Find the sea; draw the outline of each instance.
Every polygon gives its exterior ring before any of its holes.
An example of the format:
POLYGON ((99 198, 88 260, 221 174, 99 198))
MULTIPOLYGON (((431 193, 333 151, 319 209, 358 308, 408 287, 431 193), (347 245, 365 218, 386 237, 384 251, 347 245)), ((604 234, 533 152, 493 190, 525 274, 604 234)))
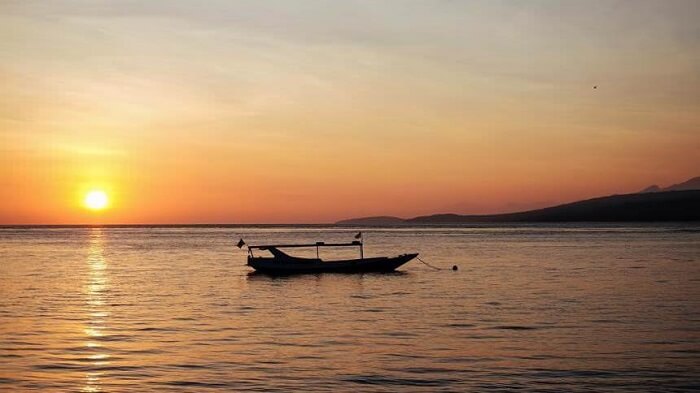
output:
MULTIPOLYGON (((0 227, 0 392, 295 392, 627 391, 691 391, 700 389, 700 223, 688 224, 551 224, 373 228, 320 226, 76 227, 0 227), (276 277, 254 274, 246 264, 246 250, 235 247, 241 237, 248 244, 352 241, 359 230, 363 233, 365 257, 417 252, 421 257, 388 274, 325 274, 276 277)), ((358 255, 357 249, 321 249, 321 257, 328 259, 358 255)), ((315 249, 291 251, 315 255, 315 249)))

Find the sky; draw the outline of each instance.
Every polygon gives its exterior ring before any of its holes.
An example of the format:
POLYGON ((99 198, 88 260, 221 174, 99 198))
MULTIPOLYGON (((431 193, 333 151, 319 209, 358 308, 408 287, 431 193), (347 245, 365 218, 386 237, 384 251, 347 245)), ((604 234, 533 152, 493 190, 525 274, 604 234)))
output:
POLYGON ((0 7, 0 224, 161 223, 325 223, 347 218, 376 215, 412 216, 435 213, 493 213, 528 209, 604 195, 634 192, 653 184, 668 186, 700 174, 700 1, 372 1, 1 1, 0 7), (109 208, 97 212, 84 208, 83 197, 91 190, 103 190, 109 197, 109 208))

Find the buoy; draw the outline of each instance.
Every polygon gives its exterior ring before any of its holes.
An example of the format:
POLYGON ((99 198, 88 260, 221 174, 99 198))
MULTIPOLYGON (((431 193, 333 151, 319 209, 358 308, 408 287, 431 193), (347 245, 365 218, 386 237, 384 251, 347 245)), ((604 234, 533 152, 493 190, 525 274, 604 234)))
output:
POLYGON ((457 265, 453 265, 452 269, 453 271, 457 271, 458 270, 458 266, 457 265))

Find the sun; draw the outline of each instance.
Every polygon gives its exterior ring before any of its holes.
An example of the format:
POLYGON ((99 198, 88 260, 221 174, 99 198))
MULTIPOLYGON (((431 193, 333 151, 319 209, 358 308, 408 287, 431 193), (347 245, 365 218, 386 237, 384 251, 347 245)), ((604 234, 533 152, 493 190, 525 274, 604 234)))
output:
POLYGON ((107 195, 104 191, 100 190, 93 190, 86 194, 83 202, 85 207, 91 210, 102 210, 106 208, 109 203, 109 199, 107 195))

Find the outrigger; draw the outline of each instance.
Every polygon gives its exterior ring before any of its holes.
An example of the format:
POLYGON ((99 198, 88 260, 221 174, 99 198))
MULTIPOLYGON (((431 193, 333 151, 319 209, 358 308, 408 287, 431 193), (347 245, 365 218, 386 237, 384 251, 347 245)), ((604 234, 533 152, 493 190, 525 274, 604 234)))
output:
MULTIPOLYGON (((319 242, 307 244, 251 245, 247 245, 248 250, 247 265, 259 272, 274 275, 284 275, 308 273, 323 273, 327 272, 344 273, 390 272, 417 257, 417 253, 404 254, 393 257, 379 257, 365 258, 361 233, 355 237, 361 239, 346 243, 331 243, 319 242), (319 258, 319 250, 323 247, 359 247, 360 259, 335 260, 325 261, 319 258), (280 248, 311 248, 316 247, 316 258, 305 258, 292 256, 280 250, 280 248), (253 250, 259 250, 268 251, 273 257, 255 256, 253 250)), ((238 244, 239 249, 244 247, 245 243, 241 238, 238 244)))

